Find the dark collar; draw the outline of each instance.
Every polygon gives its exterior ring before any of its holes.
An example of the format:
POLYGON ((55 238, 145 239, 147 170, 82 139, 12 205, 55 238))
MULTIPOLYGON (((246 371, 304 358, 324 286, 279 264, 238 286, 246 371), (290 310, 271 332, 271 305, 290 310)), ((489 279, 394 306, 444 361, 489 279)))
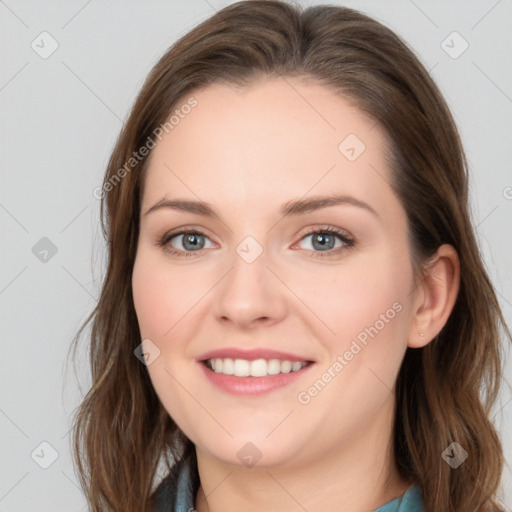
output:
POLYGON ((153 505, 152 512, 191 512, 195 510, 195 499, 200 483, 195 450, 192 450, 172 467, 170 472, 159 485, 153 494, 153 505))

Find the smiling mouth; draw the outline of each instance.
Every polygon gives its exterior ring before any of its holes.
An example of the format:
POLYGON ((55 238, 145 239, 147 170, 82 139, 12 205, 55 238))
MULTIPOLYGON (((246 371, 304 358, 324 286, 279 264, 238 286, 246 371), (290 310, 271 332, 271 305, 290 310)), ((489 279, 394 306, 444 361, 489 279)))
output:
POLYGON ((208 369, 216 373, 238 377, 264 377, 281 374, 285 374, 299 371, 313 362, 309 361, 297 361, 274 359, 258 359, 254 360, 223 358, 205 359, 203 362, 208 369))

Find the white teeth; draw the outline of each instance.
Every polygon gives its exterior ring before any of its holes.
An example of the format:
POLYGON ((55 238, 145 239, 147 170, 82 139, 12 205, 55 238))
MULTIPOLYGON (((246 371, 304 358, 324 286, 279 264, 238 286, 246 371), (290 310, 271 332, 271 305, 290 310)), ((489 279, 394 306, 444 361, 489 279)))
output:
POLYGON ((272 359, 268 362, 267 367, 267 371, 269 375, 274 375, 280 373, 281 362, 277 359, 272 359))
POLYGON ((264 377, 268 375, 276 375, 280 373, 284 374, 301 370, 308 362, 273 359, 268 360, 260 359, 250 361, 242 359, 220 358, 210 359, 206 361, 207 366, 216 373, 221 373, 227 375, 233 375, 239 377, 245 377, 249 376, 256 377, 264 377))
POLYGON ((234 362, 234 375, 238 377, 244 377, 249 376, 250 372, 250 362, 246 360, 239 359, 235 359, 234 362))
POLYGON ((259 360, 255 360, 251 361, 250 366, 250 375, 256 377, 262 377, 267 375, 267 364, 265 360, 263 359, 257 359, 259 360))
POLYGON ((284 361, 280 363, 282 364, 281 365, 280 369, 281 373, 287 373, 291 372, 292 366, 292 362, 290 361, 284 361))
POLYGON ((223 362, 223 368, 222 372, 226 375, 233 375, 234 373, 234 363, 232 359, 224 359, 223 362))

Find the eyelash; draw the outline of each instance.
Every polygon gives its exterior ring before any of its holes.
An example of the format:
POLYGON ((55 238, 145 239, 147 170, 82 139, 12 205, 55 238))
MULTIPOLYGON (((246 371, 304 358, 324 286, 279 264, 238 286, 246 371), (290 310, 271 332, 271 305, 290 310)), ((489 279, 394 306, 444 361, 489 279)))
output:
MULTIPOLYGON (((333 235, 343 242, 344 245, 340 247, 326 251, 321 251, 307 250, 312 253, 310 257, 318 257, 323 258, 338 254, 343 251, 349 250, 355 246, 355 240, 344 232, 331 226, 322 226, 322 227, 309 231, 303 234, 299 241, 301 241, 308 236, 312 235, 321 234, 333 235)), ((166 250, 171 254, 181 257, 187 257, 195 255, 202 251, 184 251, 175 249, 169 246, 169 242, 174 238, 181 235, 194 234, 200 235, 208 238, 208 236, 200 230, 196 229, 183 228, 182 230, 175 232, 167 233, 157 241, 156 245, 166 250)))

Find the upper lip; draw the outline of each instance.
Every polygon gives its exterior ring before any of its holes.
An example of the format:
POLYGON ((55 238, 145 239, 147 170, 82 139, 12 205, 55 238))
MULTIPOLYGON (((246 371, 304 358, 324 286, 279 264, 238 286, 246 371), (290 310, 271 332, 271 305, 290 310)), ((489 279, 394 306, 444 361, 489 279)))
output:
POLYGON ((223 348, 207 352, 198 357, 197 361, 204 361, 210 359, 225 359, 225 358, 250 360, 265 359, 267 360, 274 359, 294 361, 301 361, 314 362, 310 359, 293 353, 262 348, 258 349, 223 348))

